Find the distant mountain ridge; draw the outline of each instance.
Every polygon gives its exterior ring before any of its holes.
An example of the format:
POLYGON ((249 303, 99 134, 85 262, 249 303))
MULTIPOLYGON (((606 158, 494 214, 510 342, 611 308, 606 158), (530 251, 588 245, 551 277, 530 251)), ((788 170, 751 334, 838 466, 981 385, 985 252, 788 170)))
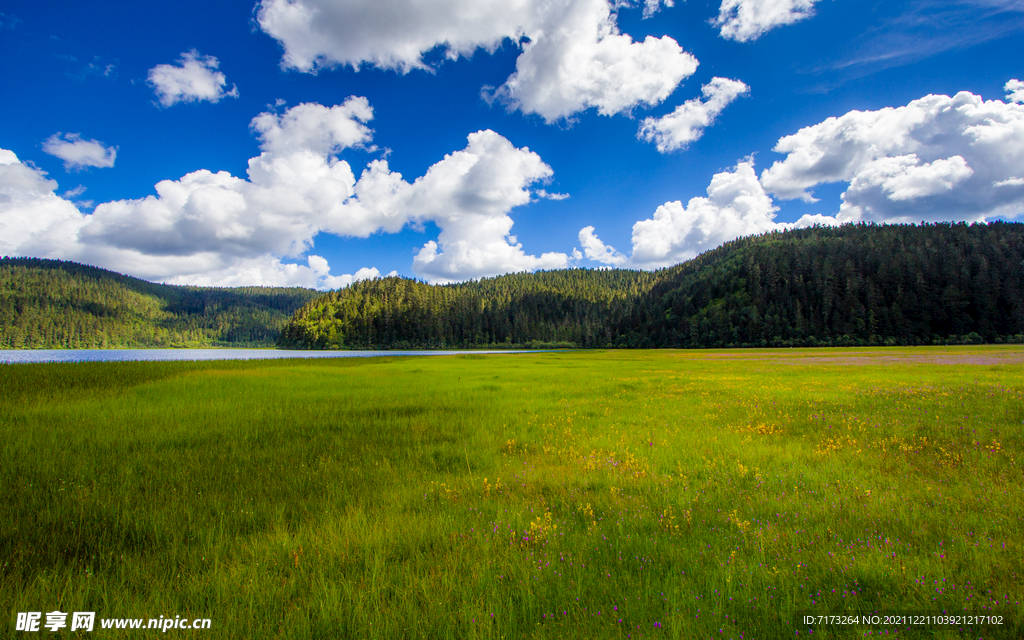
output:
POLYGON ((280 335, 279 346, 309 349, 457 348, 508 346, 546 346, 680 348, 857 345, 906 345, 1024 341, 1024 224, 997 222, 989 224, 876 225, 868 224, 808 228, 737 239, 682 264, 655 272, 575 269, 501 276, 463 284, 434 286, 401 277, 364 281, 315 299, 297 311, 280 335))
POLYGON ((225 288, 179 286, 156 284, 91 266, 57 260, 0 257, 0 348, 136 348, 151 347, 274 346, 284 325, 296 310, 321 293, 309 289, 259 287, 225 288))

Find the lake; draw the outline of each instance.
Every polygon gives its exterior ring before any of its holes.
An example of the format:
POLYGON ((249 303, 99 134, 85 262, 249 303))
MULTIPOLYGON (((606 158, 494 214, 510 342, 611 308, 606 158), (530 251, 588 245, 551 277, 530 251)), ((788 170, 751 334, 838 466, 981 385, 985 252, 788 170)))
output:
POLYGON ((218 348, 214 349, 117 349, 43 350, 0 350, 0 363, 92 362, 115 361, 166 361, 304 358, 332 358, 457 355, 462 354, 503 354, 528 352, 521 350, 466 351, 326 351, 282 350, 270 349, 241 349, 218 348))

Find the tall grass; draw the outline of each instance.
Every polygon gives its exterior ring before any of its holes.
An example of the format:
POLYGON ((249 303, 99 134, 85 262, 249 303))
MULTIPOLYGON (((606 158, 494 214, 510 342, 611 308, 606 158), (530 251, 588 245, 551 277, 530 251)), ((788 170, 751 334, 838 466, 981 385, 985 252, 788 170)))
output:
MULTIPOLYGON (((1024 380, 1020 348, 702 352, 580 352, 521 355, 295 361, 17 365, 0 366, 0 606, 13 636, 18 611, 95 611, 98 618, 170 616, 213 619, 211 631, 167 632, 214 638, 771 638, 807 635, 793 617, 802 610, 832 613, 867 611, 973 612, 1002 614, 1007 624, 960 630, 899 632, 896 637, 1010 638, 1023 636, 1024 560, 1021 549, 1024 512, 1024 380), (969 356, 985 364, 940 364, 969 356), (830 361, 857 356, 861 365, 830 361)), ((862 637, 875 628, 816 628, 812 637, 862 637)), ((97 631, 86 637, 145 637, 149 631, 97 631)))

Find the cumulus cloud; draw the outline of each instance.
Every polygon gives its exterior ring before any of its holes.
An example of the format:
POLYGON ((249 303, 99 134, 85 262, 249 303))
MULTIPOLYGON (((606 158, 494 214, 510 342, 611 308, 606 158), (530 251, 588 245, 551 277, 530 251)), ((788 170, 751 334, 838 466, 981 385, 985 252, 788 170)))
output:
POLYGON ((350 165, 336 154, 371 141, 372 110, 365 98, 354 97, 339 105, 300 104, 282 113, 264 112, 252 120, 251 129, 259 136, 261 154, 249 160, 247 178, 202 170, 156 184, 154 196, 100 203, 90 216, 56 193, 57 185, 39 170, 21 163, 11 151, 0 154, 0 249, 9 254, 75 259, 149 279, 180 284, 286 284, 332 288, 380 274, 372 267, 351 275, 331 276, 326 259, 308 254, 315 236, 320 233, 365 237, 374 232, 397 232, 405 226, 434 222, 440 229, 439 240, 428 242, 413 259, 414 271, 433 282, 447 282, 517 271, 568 266, 570 258, 563 253, 527 254, 512 234, 511 209, 533 200, 532 184, 549 180, 553 170, 534 152, 516 146, 492 130, 469 134, 466 148, 447 155, 410 184, 381 160, 369 163, 357 181, 350 165))
POLYGON ((817 224, 836 224, 835 218, 819 215, 803 216, 797 223, 774 223, 777 208, 758 180, 751 161, 742 161, 733 170, 715 174, 707 189, 707 197, 694 197, 685 205, 680 201, 668 202, 658 207, 652 218, 634 223, 632 235, 632 253, 628 256, 603 243, 596 235, 592 226, 581 229, 579 237, 587 258, 608 265, 652 269, 674 265, 738 237, 817 224))
POLYGON ((813 7, 817 0, 722 0, 718 16, 711 23, 720 28, 720 33, 723 38, 744 42, 756 40, 772 29, 797 22, 813 15, 813 7))
POLYGON ((53 135, 43 143, 43 150, 48 154, 59 158, 64 161, 65 170, 81 170, 89 167, 110 168, 114 166, 117 151, 117 147, 108 147, 98 140, 83 140, 78 133, 69 133, 65 135, 59 132, 53 135))
POLYGON ((354 274, 331 275, 329 262, 321 256, 311 255, 307 257, 306 264, 286 263, 273 256, 265 255, 257 257, 240 260, 227 269, 177 276, 162 280, 168 284, 207 286, 251 286, 256 282, 263 286, 298 286, 323 290, 331 290, 347 287, 357 281, 382 277, 377 268, 361 268, 354 274))
MULTIPOLYGON (((347 287, 356 282, 363 280, 380 278, 382 274, 375 268, 361 268, 354 274, 347 274, 336 276, 329 275, 330 267, 327 260, 319 256, 309 255, 307 262, 309 268, 317 278, 317 282, 322 288, 331 289, 338 289, 347 287)), ((397 272, 392 270, 387 276, 396 276, 397 272)))
MULTIPOLYGON (((515 73, 496 89, 485 91, 487 99, 498 99, 526 113, 536 113, 550 123, 591 107, 606 115, 662 102, 684 78, 692 74, 699 63, 670 37, 648 37, 641 43, 619 32, 614 10, 632 3, 603 0, 403 0, 381 3, 328 0, 261 0, 255 15, 261 28, 281 43, 284 51, 282 66, 307 72, 342 64, 358 68, 364 64, 405 72, 429 68, 422 56, 437 49, 450 59, 482 49, 493 51, 507 39, 523 47, 515 73)), ((647 0, 643 7, 648 16, 667 1, 647 0)))
POLYGON ((1024 82, 1014 79, 1010 79, 1004 86, 1007 96, 1008 102, 1024 103, 1024 82))
POLYGON ((506 37, 516 39, 524 32, 523 25, 533 25, 536 9, 534 0, 453 0, 374 2, 345 2, 334 0, 262 0, 257 4, 256 19, 261 29, 280 42, 284 50, 282 66, 305 72, 313 72, 338 65, 349 65, 357 69, 365 63, 383 68, 407 72, 413 69, 428 69, 422 54, 441 46, 448 59, 469 55, 478 48, 496 49, 506 37))
POLYGON ((205 100, 215 103, 226 97, 238 97, 239 93, 235 85, 228 91, 224 91, 227 84, 226 76, 218 70, 219 62, 217 57, 200 55, 195 49, 181 54, 177 65, 159 64, 148 71, 148 82, 153 88, 162 106, 169 107, 180 102, 196 102, 205 100))
POLYGON ((732 172, 724 172, 714 175, 707 189, 707 197, 693 197, 685 206, 679 201, 669 202, 657 208, 652 219, 637 222, 633 227, 631 263, 636 266, 650 268, 675 264, 737 237, 765 232, 776 228, 774 221, 776 209, 770 198, 762 189, 750 162, 740 162, 732 172))
POLYGON ((57 183, 35 168, 21 163, 13 152, 0 150, 0 251, 6 254, 79 260, 149 279, 173 283, 229 286, 247 284, 304 286, 330 288, 377 275, 376 270, 361 270, 352 275, 331 275, 325 259, 309 255, 306 265, 284 263, 283 257, 300 255, 312 245, 312 239, 332 211, 323 204, 337 197, 348 198, 355 182, 348 165, 327 155, 369 138, 369 131, 361 121, 373 116, 365 99, 357 98, 331 109, 317 105, 299 105, 298 111, 277 116, 262 114, 252 123, 267 150, 249 163, 256 180, 244 180, 223 172, 195 171, 176 181, 164 180, 157 185, 155 197, 102 203, 91 216, 81 212, 72 202, 56 194, 57 183), (312 127, 320 134, 309 135, 312 127))
POLYGON ((790 224, 774 222, 777 208, 758 180, 750 160, 738 163, 733 170, 715 174, 707 189, 707 197, 694 197, 685 205, 680 201, 668 202, 658 207, 652 218, 636 222, 632 231, 632 254, 627 256, 604 244, 594 233, 593 226, 580 230, 579 238, 587 258, 608 265, 653 269, 677 264, 738 237, 817 224, 835 224, 835 218, 819 215, 802 217, 798 222, 790 224))
POLYGON ((619 267, 626 266, 629 262, 629 257, 619 252, 613 247, 602 242, 595 233, 595 227, 589 226, 580 230, 578 237, 580 242, 584 249, 584 254, 586 258, 603 264, 619 267))
POLYGON ((655 143, 659 152, 664 153, 684 148, 701 137, 705 128, 713 124, 717 116, 736 98, 749 92, 749 87, 743 82, 719 77, 715 77, 701 88, 705 99, 694 98, 679 106, 670 114, 657 118, 650 117, 643 120, 638 134, 638 138, 655 143))
MULTIPOLYGON (((261 140, 261 155, 248 160, 248 180, 225 172, 195 171, 177 180, 163 180, 155 186, 156 194, 142 199, 107 202, 98 205, 80 235, 85 243, 182 261, 162 278, 193 277, 192 261, 203 255, 201 273, 220 273, 226 270, 247 271, 267 282, 279 277, 268 275, 266 256, 300 256, 312 247, 314 235, 323 231, 365 236, 382 227, 380 221, 352 217, 345 202, 354 195, 356 182, 350 165, 334 155, 369 140, 372 133, 365 123, 372 118, 372 110, 365 98, 352 98, 332 108, 317 104, 300 104, 282 114, 262 113, 250 124, 261 140), (239 261, 258 259, 243 270, 239 261)), ((280 273, 308 279, 308 274, 291 265, 280 273)), ((160 266, 163 271, 172 268, 169 262, 160 266)))
POLYGON ((516 71, 489 96, 507 103, 510 108, 540 115, 549 123, 566 118, 579 111, 595 107, 602 116, 626 112, 642 104, 649 106, 658 104, 667 98, 683 79, 693 74, 698 65, 696 58, 685 52, 671 37, 656 38, 650 35, 642 42, 634 42, 630 36, 619 32, 614 14, 606 0, 570 0, 561 11, 554 12, 536 29, 535 39, 523 45, 523 52, 517 60, 516 71))
POLYGON ((848 182, 837 217, 841 221, 918 222, 923 221, 979 221, 1002 216, 1013 218, 1024 213, 1024 185, 1017 182, 1024 174, 1024 105, 986 100, 965 91, 953 96, 931 95, 912 101, 906 106, 869 111, 852 111, 840 117, 833 117, 780 139, 774 150, 787 156, 762 173, 761 181, 766 190, 783 199, 799 198, 814 202, 812 187, 823 183, 848 182))
POLYGON ((56 194, 57 182, 47 178, 45 172, 22 163, 12 151, 0 149, 0 254, 46 257, 74 252, 77 233, 85 218, 75 205, 56 194))
POLYGON ((260 135, 262 151, 279 156, 308 151, 318 155, 326 156, 338 153, 346 148, 360 146, 372 139, 372 132, 365 123, 373 118, 373 112, 366 98, 351 98, 341 105, 330 107, 315 103, 304 103, 287 110, 283 115, 270 112, 262 113, 253 119, 250 127, 260 135))
POLYGON ((187 253, 153 253, 148 247, 118 246, 82 236, 97 218, 83 213, 70 201, 56 194, 57 183, 40 170, 20 162, 12 151, 0 149, 0 254, 75 260, 97 265, 151 280, 169 283, 214 286, 262 285, 271 286, 301 286, 324 289, 346 286, 357 280, 379 276, 377 269, 361 269, 354 274, 331 275, 327 260, 310 254, 306 265, 285 263, 273 254, 233 255, 216 250, 198 250, 187 253))
POLYGON ((856 185, 850 185, 858 189, 867 189, 878 186, 892 201, 908 200, 945 193, 952 190, 955 184, 971 176, 974 172, 960 155, 927 163, 921 163, 915 153, 902 156, 881 158, 867 163, 855 179, 856 185))
POLYGON ((511 232, 513 221, 508 212, 514 207, 526 204, 531 200, 530 184, 550 178, 552 171, 537 154, 526 148, 516 148, 506 139, 491 130, 469 134, 466 149, 447 155, 411 184, 404 181, 400 175, 389 171, 384 161, 375 161, 363 174, 356 189, 358 200, 353 206, 377 210, 383 218, 401 210, 415 222, 434 221, 441 229, 438 241, 428 241, 414 257, 413 270, 420 276, 432 282, 451 282, 512 272, 566 267, 570 259, 565 253, 545 253, 538 257, 526 253, 511 232))

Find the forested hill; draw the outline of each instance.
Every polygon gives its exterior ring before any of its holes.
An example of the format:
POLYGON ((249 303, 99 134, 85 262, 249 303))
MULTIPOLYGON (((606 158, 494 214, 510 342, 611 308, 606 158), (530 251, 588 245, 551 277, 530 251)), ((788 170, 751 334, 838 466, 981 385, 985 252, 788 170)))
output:
POLYGON ((722 347, 727 346, 795 346, 894 344, 904 345, 1024 341, 1024 224, 997 222, 989 224, 882 225, 853 225, 810 228, 739 239, 663 272, 657 284, 637 303, 631 325, 622 327, 618 334, 622 346, 722 347))
POLYGON ((462 284, 435 286, 403 278, 372 279, 329 294, 298 288, 213 288, 160 285, 76 263, 26 258, 0 258, 0 348, 170 347, 175 346, 273 346, 314 349, 518 347, 717 347, 1024 342, 1024 224, 999 222, 986 225, 961 224, 819 227, 738 239, 675 267, 655 272, 575 269, 501 276, 462 284))
POLYGON ((778 232, 736 240, 675 267, 651 273, 622 270, 597 271, 580 269, 503 276, 457 285, 433 286, 400 277, 366 281, 316 299, 298 311, 282 332, 279 345, 294 348, 331 349, 573 345, 580 347, 693 347, 915 344, 1024 341, 1024 224, 998 222, 987 225, 851 225, 778 232))
POLYGON ((320 294, 309 289, 256 287, 234 288, 185 287, 156 284, 93 267, 64 261, 0 257, 0 348, 200 347, 205 346, 274 346, 283 326, 297 309, 320 294))
POLYGON ((658 274, 640 271, 572 269, 546 272, 512 274, 465 283, 437 286, 399 277, 359 281, 348 288, 324 294, 298 311, 282 332, 278 346, 289 348, 329 349, 442 348, 489 346, 602 346, 611 344, 617 337, 617 328, 631 316, 635 301, 650 289, 658 274))

